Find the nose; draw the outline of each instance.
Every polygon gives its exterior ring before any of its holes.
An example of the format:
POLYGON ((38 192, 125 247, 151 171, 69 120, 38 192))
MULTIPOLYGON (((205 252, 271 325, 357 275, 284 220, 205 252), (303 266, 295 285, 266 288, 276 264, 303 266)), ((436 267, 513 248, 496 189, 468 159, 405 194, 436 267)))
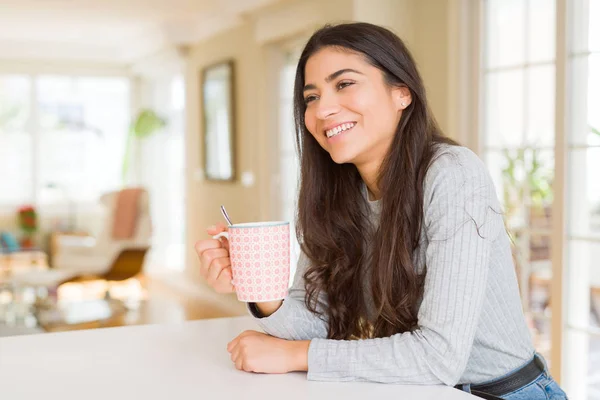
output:
POLYGON ((322 94, 320 100, 319 98, 318 106, 316 114, 317 118, 324 120, 333 115, 337 114, 340 110, 340 106, 336 100, 335 101, 335 96, 330 96, 332 95, 327 96, 322 94))

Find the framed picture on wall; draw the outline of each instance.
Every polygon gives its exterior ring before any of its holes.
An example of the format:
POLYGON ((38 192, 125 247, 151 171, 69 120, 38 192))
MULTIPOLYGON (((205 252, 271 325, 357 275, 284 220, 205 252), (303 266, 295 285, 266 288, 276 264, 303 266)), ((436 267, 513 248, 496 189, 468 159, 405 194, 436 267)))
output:
POLYGON ((206 179, 212 181, 232 181, 236 179, 235 156, 235 115, 234 105, 235 101, 234 94, 234 64, 232 59, 205 67, 202 71, 201 84, 202 108, 202 121, 204 136, 203 144, 204 152, 204 171, 206 179))

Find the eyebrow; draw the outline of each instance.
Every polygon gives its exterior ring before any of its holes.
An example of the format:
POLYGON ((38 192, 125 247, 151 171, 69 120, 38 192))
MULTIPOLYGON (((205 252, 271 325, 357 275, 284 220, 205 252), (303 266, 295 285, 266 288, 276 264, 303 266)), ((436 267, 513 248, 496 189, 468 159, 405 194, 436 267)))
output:
MULTIPOLYGON (((358 74, 363 75, 365 75, 356 70, 348 68, 344 69, 342 69, 335 72, 326 77, 325 80, 328 83, 345 73, 349 73, 349 72, 358 74)), ((316 89, 316 86, 313 84, 307 84, 306 86, 305 84, 303 91, 312 90, 316 89)))

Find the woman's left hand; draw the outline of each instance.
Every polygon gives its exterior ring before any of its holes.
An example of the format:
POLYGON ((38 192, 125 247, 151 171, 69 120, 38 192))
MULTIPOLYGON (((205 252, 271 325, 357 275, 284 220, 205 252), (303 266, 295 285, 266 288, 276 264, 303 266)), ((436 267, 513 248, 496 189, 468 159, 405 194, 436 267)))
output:
POLYGON ((291 341, 274 337, 266 334, 255 331, 245 331, 228 344, 227 349, 237 369, 249 372, 279 374, 294 371, 307 371, 308 350, 310 341, 291 341))

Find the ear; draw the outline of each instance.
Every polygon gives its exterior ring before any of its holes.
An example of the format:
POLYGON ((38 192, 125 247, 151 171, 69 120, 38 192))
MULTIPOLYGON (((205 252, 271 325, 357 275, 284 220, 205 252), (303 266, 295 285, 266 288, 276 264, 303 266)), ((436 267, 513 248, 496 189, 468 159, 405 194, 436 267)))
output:
POLYGON ((400 86, 402 87, 397 87, 393 89, 393 93, 392 93, 395 104, 398 111, 401 111, 407 108, 411 104, 412 100, 412 96, 409 88, 405 86, 400 86))

